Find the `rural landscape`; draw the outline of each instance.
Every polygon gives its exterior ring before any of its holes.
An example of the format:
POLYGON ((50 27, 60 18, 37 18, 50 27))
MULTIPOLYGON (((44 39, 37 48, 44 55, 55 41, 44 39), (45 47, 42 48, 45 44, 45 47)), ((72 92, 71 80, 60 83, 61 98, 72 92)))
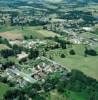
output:
POLYGON ((98 100, 98 1, 96 0, 0 0, 0 100, 98 100))

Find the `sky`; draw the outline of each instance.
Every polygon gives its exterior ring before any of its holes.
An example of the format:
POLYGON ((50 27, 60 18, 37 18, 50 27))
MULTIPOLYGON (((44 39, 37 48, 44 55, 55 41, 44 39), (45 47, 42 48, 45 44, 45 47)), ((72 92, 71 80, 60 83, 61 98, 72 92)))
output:
POLYGON ((64 0, 44 0, 44 1, 52 3, 58 3, 64 0))

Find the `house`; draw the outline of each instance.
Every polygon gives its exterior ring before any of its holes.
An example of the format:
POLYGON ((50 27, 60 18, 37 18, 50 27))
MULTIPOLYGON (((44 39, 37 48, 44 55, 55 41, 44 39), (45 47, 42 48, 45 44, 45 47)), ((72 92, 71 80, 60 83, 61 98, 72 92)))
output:
POLYGON ((20 53, 22 54, 17 54, 17 58, 19 61, 23 59, 26 59, 28 56, 29 55, 24 52, 20 53))
POLYGON ((86 32, 90 32, 94 30, 90 27, 83 27, 83 30, 88 31, 86 32))

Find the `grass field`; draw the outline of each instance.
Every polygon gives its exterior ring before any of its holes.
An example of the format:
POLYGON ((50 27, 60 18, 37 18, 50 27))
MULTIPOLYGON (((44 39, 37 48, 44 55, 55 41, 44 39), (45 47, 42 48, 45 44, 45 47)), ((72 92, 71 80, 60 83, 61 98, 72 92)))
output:
POLYGON ((9 88, 10 87, 6 84, 0 82, 0 100, 4 100, 2 98, 3 96, 9 88))
POLYGON ((82 92, 77 92, 69 91, 65 90, 67 91, 63 94, 61 94, 56 90, 52 90, 49 94, 48 92, 48 97, 47 95, 46 100, 87 100, 88 95, 86 94, 88 93, 82 92))
POLYGON ((69 52, 70 49, 64 50, 60 49, 54 50, 49 51, 47 54, 48 57, 49 55, 53 56, 53 60, 59 63, 60 64, 61 64, 68 68, 73 69, 77 69, 83 72, 87 75, 92 77, 98 80, 98 56, 94 56, 84 57, 84 50, 85 50, 83 45, 74 45, 73 47, 74 51, 75 49, 76 55, 70 55, 69 52), (60 56, 62 53, 66 55, 66 57, 65 58, 61 58, 60 56))
POLYGON ((85 32, 81 34, 80 33, 80 37, 82 37, 86 39, 91 38, 98 38, 98 32, 94 33, 89 32, 85 32))
POLYGON ((8 26, 10 27, 4 27, 0 28, 1 29, 0 32, 0 36, 1 36, 10 40, 21 39, 23 39, 23 35, 24 36, 30 37, 32 35, 33 38, 36 38, 43 39, 43 38, 52 36, 53 37, 57 35, 55 32, 48 31, 43 29, 41 26, 31 27, 25 26, 22 31, 22 28, 18 26, 13 26, 15 27, 8 26))
POLYGON ((66 90, 65 94, 64 94, 68 99, 69 100, 87 100, 88 96, 88 95, 85 91, 81 92, 75 92, 66 90))

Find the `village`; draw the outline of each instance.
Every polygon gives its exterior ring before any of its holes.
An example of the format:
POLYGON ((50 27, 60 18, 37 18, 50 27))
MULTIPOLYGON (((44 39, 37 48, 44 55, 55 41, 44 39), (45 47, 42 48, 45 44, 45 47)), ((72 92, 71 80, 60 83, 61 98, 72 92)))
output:
MULTIPOLYGON (((84 92, 85 88, 87 89, 87 96, 88 98, 88 90, 87 86, 91 88, 93 86, 88 86, 88 83, 92 80, 94 81, 90 85, 97 84, 98 77, 97 72, 98 66, 97 68, 98 58, 98 25, 97 12, 97 8, 95 9, 93 5, 91 7, 92 11, 88 10, 89 6, 84 9, 82 8, 82 4, 73 9, 74 5, 69 5, 65 4, 55 5, 38 3, 28 2, 22 1, 23 5, 19 2, 16 2, 13 8, 13 3, 6 6, 0 6, 0 83, 6 84, 9 88, 8 90, 13 91, 15 89, 16 91, 14 95, 16 96, 15 99, 11 99, 12 100, 23 100, 22 95, 31 99, 23 99, 26 100, 33 100, 32 97, 37 96, 49 97, 51 95, 50 91, 54 92, 55 90, 60 92, 57 94, 64 95, 68 93, 69 96, 73 91, 81 93, 84 92), (15 95, 19 92, 20 99, 15 95), (76 88, 79 87, 79 89, 76 88)), ((10 92, 7 96, 6 92, 2 97, 11 97, 10 92)), ((34 100, 45 100, 40 98, 34 100)), ((70 100, 80 100, 78 99, 67 99, 70 100)), ((58 99, 61 100, 68 100, 66 99, 58 99)), ((3 99, 6 100, 10 100, 10 99, 3 99)), ((52 100, 50 99, 44 99, 47 100, 52 100)), ((94 88, 98 86, 95 85, 94 88)), ((85 100, 87 99, 82 99, 85 100)))
MULTIPOLYGON (((15 56, 16 61, 7 68, 3 72, 1 71, 0 76, 5 78, 6 76, 7 80, 8 80, 15 83, 17 87, 23 87, 29 83, 43 82, 45 81, 45 79, 49 73, 58 72, 60 72, 66 74, 71 71, 69 70, 71 69, 67 69, 67 65, 66 67, 52 60, 53 59, 52 56, 54 55, 46 56, 45 57, 46 53, 45 48, 55 49, 57 48, 61 48, 60 43, 57 42, 52 40, 51 41, 46 39, 47 40, 34 39, 35 40, 31 39, 27 40, 9 40, 9 44, 12 46, 17 45, 21 47, 26 48, 21 50, 21 52, 16 54, 16 58, 15 56), (32 53, 32 57, 33 55, 34 57, 33 50, 31 54, 30 55, 30 51, 28 51, 29 50, 33 49, 31 48, 36 49, 40 52, 39 53, 37 56, 35 55, 37 58, 33 60, 29 59, 29 57, 32 53), (25 50, 26 49, 27 49, 27 51, 25 50), (17 63, 18 61, 18 65, 17 63)), ((96 43, 96 46, 98 46, 97 43, 98 43, 98 39, 95 38, 95 40, 89 39, 88 40, 84 38, 79 37, 74 33, 76 32, 65 32, 68 33, 68 37, 63 39, 65 40, 63 41, 69 41, 69 43, 71 43, 75 45, 79 45, 84 44, 82 45, 87 45, 91 46, 92 49, 96 43)), ((0 66, 0 70, 4 69, 3 68, 3 64, 1 61, 0 66)), ((64 54, 60 54, 64 56, 66 55, 64 54)), ((16 50, 18 50, 17 48, 16 50)), ((12 62, 11 60, 10 62, 12 62)))
MULTIPOLYGON (((22 50, 19 54, 17 53, 15 58, 17 63, 18 61, 20 64, 16 65, 18 64, 13 64, 11 65, 4 71, 3 72, 1 71, 0 76, 3 77, 7 77, 8 80, 17 84, 17 86, 23 87, 24 86, 28 84, 26 83, 36 83, 38 81, 46 81, 44 80, 49 73, 58 72, 63 72, 67 74, 68 70, 67 72, 66 68, 62 67, 62 65, 60 65, 55 62, 54 62, 48 58, 43 57, 43 53, 44 53, 43 49, 46 48, 55 48, 53 47, 58 46, 59 48, 59 43, 51 41, 43 40, 42 41, 38 39, 34 40, 22 40, 24 41, 20 40, 9 40, 9 43, 11 46, 18 45, 28 49, 29 50, 33 48, 38 49, 39 47, 40 52, 39 57, 34 60, 34 64, 35 63, 36 63, 38 64, 36 65, 32 65, 33 61, 28 59, 29 53, 30 52, 26 53, 26 51, 22 50), (37 63, 38 61, 40 63, 37 63), (42 45, 42 49, 41 47, 42 45)), ((0 66, 0 71, 1 69, 2 70, 4 65, 3 65, 1 61, 0 66)))

